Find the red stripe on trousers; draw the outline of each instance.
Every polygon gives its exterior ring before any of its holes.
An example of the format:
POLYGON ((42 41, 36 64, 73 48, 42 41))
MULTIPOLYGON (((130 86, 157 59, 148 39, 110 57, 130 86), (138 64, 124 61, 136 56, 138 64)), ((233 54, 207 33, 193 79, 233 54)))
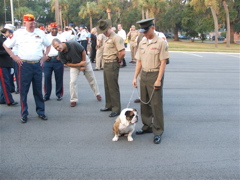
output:
POLYGON ((4 93, 5 99, 7 104, 10 104, 11 103, 9 99, 8 94, 5 83, 4 79, 4 75, 2 71, 2 69, 0 66, 0 74, 2 85, 3 95, 4 93))

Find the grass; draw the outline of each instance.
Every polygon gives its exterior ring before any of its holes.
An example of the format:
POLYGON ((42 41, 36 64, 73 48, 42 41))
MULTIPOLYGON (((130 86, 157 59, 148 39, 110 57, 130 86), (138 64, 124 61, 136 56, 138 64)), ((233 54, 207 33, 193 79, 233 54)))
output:
POLYGON ((226 47, 226 43, 219 43, 217 48, 215 48, 215 46, 214 42, 210 41, 207 41, 203 43, 200 41, 191 42, 183 41, 178 41, 168 40, 169 45, 168 50, 171 51, 187 51, 204 52, 215 52, 240 53, 240 44, 230 44, 230 47, 226 47))

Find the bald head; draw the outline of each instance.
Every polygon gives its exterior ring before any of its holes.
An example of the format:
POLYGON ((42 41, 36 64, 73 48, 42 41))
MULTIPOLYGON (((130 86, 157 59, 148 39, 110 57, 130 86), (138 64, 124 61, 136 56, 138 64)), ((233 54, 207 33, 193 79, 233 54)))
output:
POLYGON ((52 41, 52 45, 57 51, 62 52, 67 50, 67 48, 66 44, 61 42, 58 38, 54 38, 52 41))

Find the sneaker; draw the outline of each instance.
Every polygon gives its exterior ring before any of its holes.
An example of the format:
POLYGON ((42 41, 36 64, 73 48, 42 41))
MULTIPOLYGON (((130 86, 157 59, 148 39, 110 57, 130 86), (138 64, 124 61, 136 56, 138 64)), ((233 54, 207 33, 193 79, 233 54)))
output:
POLYGON ((43 120, 48 120, 47 116, 43 114, 40 114, 37 116, 43 120))

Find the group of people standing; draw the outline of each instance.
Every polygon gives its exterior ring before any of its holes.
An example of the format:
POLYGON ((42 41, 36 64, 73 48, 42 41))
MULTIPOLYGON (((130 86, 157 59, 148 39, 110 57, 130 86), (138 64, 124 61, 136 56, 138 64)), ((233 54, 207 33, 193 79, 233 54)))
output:
MULTIPOLYGON (((162 100, 163 92, 163 81, 165 68, 169 61, 169 57, 167 43, 155 33, 153 18, 150 19, 146 19, 136 22, 141 26, 139 33, 135 31, 135 27, 132 26, 128 35, 132 44, 131 50, 132 62, 136 62, 136 66, 134 76, 132 83, 133 87, 137 87, 137 79, 140 75, 141 113, 143 128, 135 132, 138 136, 146 133, 153 133, 154 137, 153 142, 158 145, 161 141, 161 137, 164 131, 164 127, 163 104, 162 100)), ((112 30, 111 20, 100 20, 98 23, 98 32, 103 33, 107 38, 104 44, 103 56, 104 64, 104 82, 106 103, 104 108, 100 109, 100 111, 113 111, 109 116, 114 117, 120 114, 121 107, 120 98, 120 94, 118 82, 119 68, 123 63, 125 52, 124 40, 112 30)))
MULTIPOLYGON (((93 70, 91 61, 87 54, 86 44, 90 43, 82 30, 80 30, 81 35, 75 31, 73 27, 70 27, 71 31, 72 40, 65 39, 67 34, 59 35, 57 23, 50 23, 51 31, 47 36, 42 30, 35 28, 36 21, 33 15, 29 14, 23 16, 25 29, 20 29, 14 32, 14 35, 8 38, 7 33, 5 39, 2 43, 2 49, 8 57, 10 65, 12 60, 18 64, 20 89, 21 119, 21 123, 26 123, 28 119, 28 114, 27 95, 32 82, 33 92, 36 105, 36 112, 43 121, 48 119, 45 113, 45 106, 44 101, 49 101, 52 88, 51 81, 53 71, 55 73, 57 101, 61 101, 63 96, 63 77, 64 65, 70 67, 70 106, 75 107, 78 101, 78 93, 77 78, 80 72, 83 72, 92 90, 98 101, 102 99, 93 70), (44 74, 44 97, 42 94, 42 66, 44 74), (14 55, 13 48, 17 47, 18 53, 14 55), (44 52, 42 46, 45 46, 44 52), (87 40, 83 39, 84 35, 87 40)), ((121 24, 118 25, 118 34, 115 33, 110 20, 106 19, 102 19, 98 21, 98 25, 94 30, 96 43, 94 44, 96 51, 96 66, 95 70, 103 69, 105 96, 105 107, 100 109, 100 111, 111 111, 109 117, 115 117, 119 115, 121 110, 120 91, 118 81, 120 67, 124 65, 125 49, 125 41, 128 36, 130 42, 131 56, 131 63, 136 63, 136 67, 132 83, 133 87, 137 87, 137 82, 138 76, 140 76, 141 114, 143 125, 142 129, 137 131, 136 134, 154 133, 154 143, 159 145, 164 129, 163 111, 162 100, 162 91, 165 67, 168 62, 169 56, 166 42, 156 35, 153 19, 147 19, 136 22, 142 27, 138 32, 133 24, 128 33, 124 35, 124 31, 121 24), (100 53, 101 60, 99 64, 97 57, 100 53), (139 37, 143 37, 142 41, 139 37)), ((2 68, 1 59, 0 61, 0 69, 1 93, 4 92, 4 101, 0 101, 12 105, 18 104, 11 98, 11 94, 5 93, 5 86, 2 80, 10 77, 4 77, 6 73, 10 74, 11 65, 2 68)), ((5 28, 10 34, 13 33, 11 28, 5 28)), ((84 25, 80 25, 80 28, 85 29, 84 25)))

